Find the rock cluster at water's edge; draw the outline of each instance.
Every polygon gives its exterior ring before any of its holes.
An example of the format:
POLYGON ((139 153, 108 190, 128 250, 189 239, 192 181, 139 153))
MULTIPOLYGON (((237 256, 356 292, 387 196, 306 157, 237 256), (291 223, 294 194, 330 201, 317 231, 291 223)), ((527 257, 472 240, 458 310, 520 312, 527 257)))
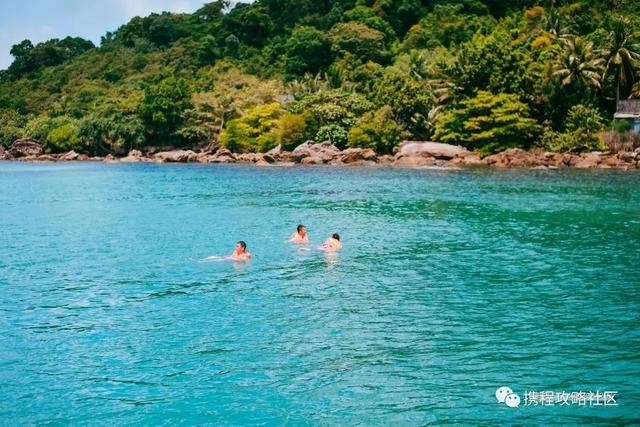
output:
POLYGON ((329 142, 316 143, 308 141, 291 151, 287 151, 278 146, 265 153, 234 153, 225 148, 220 148, 216 145, 209 145, 207 149, 197 152, 192 150, 176 149, 162 150, 155 147, 146 147, 142 150, 131 150, 126 156, 118 158, 110 154, 103 158, 89 156, 72 151, 61 154, 45 154, 42 145, 35 140, 18 140, 8 149, 0 148, 0 159, 39 162, 98 160, 108 163, 130 163, 145 162, 168 163, 252 163, 259 166, 328 165, 377 165, 403 167, 437 167, 452 168, 475 167, 510 168, 562 168, 571 167, 589 169, 593 168, 640 169, 640 148, 631 151, 615 153, 595 152, 578 154, 574 153, 555 153, 540 151, 528 151, 517 148, 512 148, 483 158, 478 152, 469 151, 461 146, 431 142, 407 141, 395 148, 394 155, 379 155, 369 148, 349 148, 341 150, 329 142))

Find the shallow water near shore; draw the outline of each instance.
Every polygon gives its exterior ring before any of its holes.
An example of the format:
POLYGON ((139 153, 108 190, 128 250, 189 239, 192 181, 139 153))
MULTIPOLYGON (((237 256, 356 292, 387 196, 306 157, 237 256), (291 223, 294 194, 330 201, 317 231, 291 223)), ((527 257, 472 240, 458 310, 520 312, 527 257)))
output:
POLYGON ((640 423, 640 173, 599 170, 419 170, 315 167, 259 168, 248 165, 181 165, 76 163, 32 164, 2 162, 0 174, 0 424, 140 424, 291 425, 550 424, 640 423), (496 402, 495 388, 507 385, 523 399, 525 391, 616 391, 617 406, 507 406, 496 402), (316 245, 333 232, 341 233, 344 249, 336 255, 300 251, 285 242, 297 223, 304 223, 316 245), (242 238, 255 258, 251 263, 201 262, 207 256, 228 254, 242 238))

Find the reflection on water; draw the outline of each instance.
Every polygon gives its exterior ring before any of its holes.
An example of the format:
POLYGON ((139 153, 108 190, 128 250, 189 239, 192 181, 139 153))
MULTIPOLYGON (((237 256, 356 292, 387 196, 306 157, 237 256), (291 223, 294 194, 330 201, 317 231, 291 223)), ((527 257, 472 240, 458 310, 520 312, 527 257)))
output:
POLYGON ((325 263, 328 269, 329 268, 333 268, 337 266, 340 260, 339 257, 339 253, 337 252, 324 251, 323 256, 324 254, 325 263))
POLYGON ((470 171, 302 168, 268 169, 231 165, 131 165, 73 164, 31 165, 0 162, 0 419, 17 424, 232 424, 495 425, 528 423, 537 425, 562 424, 635 423, 639 405, 640 306, 638 248, 640 244, 640 174, 611 171, 470 171), (529 390, 618 390, 619 406, 603 408, 557 407, 508 407, 495 403, 496 387, 507 386, 519 393, 529 390), (303 250, 285 242, 299 223, 307 224, 314 249, 332 232, 340 233, 344 247, 338 254, 303 250), (236 241, 245 240, 254 258, 251 262, 200 262, 209 255, 230 253, 236 241))

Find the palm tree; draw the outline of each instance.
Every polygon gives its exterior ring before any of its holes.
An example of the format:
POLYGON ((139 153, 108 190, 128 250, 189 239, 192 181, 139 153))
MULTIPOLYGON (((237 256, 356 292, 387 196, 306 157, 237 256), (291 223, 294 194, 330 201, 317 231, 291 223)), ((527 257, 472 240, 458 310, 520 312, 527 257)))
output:
POLYGON ((601 88, 601 77, 604 61, 602 58, 597 57, 593 49, 593 44, 580 37, 575 36, 559 38, 561 50, 559 55, 553 65, 552 72, 554 76, 560 78, 563 86, 574 86, 578 89, 585 89, 592 87, 601 88))
POLYGON ((570 33, 571 29, 570 25, 566 25, 566 19, 564 15, 557 9, 552 7, 546 11, 542 17, 542 30, 556 38, 564 37, 570 33))
POLYGON ((608 74, 613 74, 615 79, 616 95, 616 104, 620 97, 620 88, 621 86, 627 89, 634 84, 635 70, 640 60, 640 46, 632 41, 633 33, 631 21, 623 17, 616 17, 613 28, 609 33, 605 47, 602 51, 602 55, 607 60, 603 72, 602 80, 604 81, 608 74))

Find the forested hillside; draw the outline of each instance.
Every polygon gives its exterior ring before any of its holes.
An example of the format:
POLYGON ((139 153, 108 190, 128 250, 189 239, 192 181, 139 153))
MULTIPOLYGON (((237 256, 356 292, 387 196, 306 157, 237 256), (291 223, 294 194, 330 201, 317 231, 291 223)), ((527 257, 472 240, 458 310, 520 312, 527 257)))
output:
POLYGON ((640 1, 595 0, 538 2, 527 0, 263 0, 231 7, 223 0, 205 4, 193 14, 164 13, 135 18, 103 38, 99 46, 80 38, 55 39, 35 45, 27 40, 12 47, 13 63, 0 74, 0 143, 7 146, 18 138, 32 138, 44 143, 49 153, 73 150, 92 154, 121 153, 140 146, 197 146, 216 141, 234 151, 265 151, 281 143, 288 150, 309 139, 319 141, 330 140, 339 147, 370 147, 383 154, 405 139, 425 139, 458 144, 489 153, 511 147, 539 147, 557 151, 581 151, 601 148, 598 131, 625 126, 612 120, 617 98, 640 96, 640 1))

